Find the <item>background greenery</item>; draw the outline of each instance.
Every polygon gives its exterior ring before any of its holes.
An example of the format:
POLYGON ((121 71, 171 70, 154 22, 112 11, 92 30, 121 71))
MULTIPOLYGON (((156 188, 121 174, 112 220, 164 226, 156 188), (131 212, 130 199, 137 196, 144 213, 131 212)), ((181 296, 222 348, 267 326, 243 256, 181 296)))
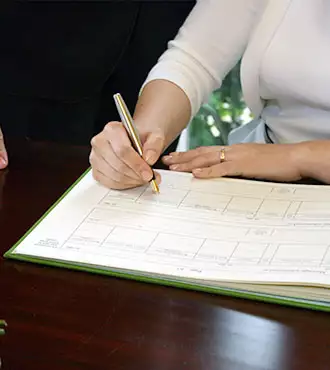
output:
POLYGON ((202 106, 200 110, 189 126, 188 131, 188 148, 192 149, 200 146, 223 145, 227 144, 228 135, 231 130, 247 122, 251 119, 250 112, 244 102, 241 89, 239 72, 240 68, 240 63, 238 63, 225 79, 220 89, 216 91, 211 95, 208 103, 202 106))

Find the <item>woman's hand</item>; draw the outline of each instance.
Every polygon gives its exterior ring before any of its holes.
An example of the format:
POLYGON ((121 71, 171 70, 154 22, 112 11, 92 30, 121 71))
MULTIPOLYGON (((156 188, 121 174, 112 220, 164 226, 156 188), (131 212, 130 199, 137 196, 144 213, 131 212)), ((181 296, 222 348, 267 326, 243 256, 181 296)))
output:
POLYGON ((185 152, 175 152, 163 158, 164 163, 169 166, 171 170, 179 171, 192 172, 195 177, 204 178, 224 177, 225 176, 251 178, 287 182, 296 181, 302 178, 303 175, 300 167, 303 150, 302 145, 298 144, 258 144, 248 143, 246 144, 239 144, 223 147, 218 146, 202 147, 185 152))
MULTIPOLYGON (((124 189, 138 186, 151 180, 153 174, 151 167, 158 159, 166 147, 176 138, 186 125, 190 117, 190 105, 188 97, 177 85, 165 80, 155 80, 146 84, 138 100, 134 114, 134 122, 139 132, 143 146, 143 159, 133 148, 121 122, 111 122, 106 125, 103 131, 92 139, 92 150, 90 156, 90 162, 92 166, 94 178, 105 186, 115 189, 124 189)), ((156 181, 160 183, 160 175, 156 173, 156 181)))
MULTIPOLYGON (((90 162, 95 180, 109 188, 116 189, 124 189, 136 187, 148 182, 152 179, 153 175, 151 167, 158 159, 164 149, 165 141, 164 135, 161 130, 157 129, 151 132, 143 131, 139 132, 143 146, 143 159, 132 146, 128 136, 124 127, 121 122, 110 122, 105 127, 103 131, 93 138, 91 142, 92 148, 90 155, 90 162)), ((160 183, 160 175, 155 172, 157 182, 160 183)))
POLYGON ((4 141, 3 132, 2 134, 1 126, 0 128, 0 170, 1 170, 7 167, 8 163, 8 157, 4 141))

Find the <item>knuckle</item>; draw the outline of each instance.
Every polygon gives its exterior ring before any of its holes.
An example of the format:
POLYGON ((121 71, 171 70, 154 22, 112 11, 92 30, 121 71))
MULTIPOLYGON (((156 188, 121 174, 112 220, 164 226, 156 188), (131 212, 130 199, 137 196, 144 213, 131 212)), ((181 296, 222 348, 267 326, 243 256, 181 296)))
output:
POLYGON ((179 163, 190 158, 189 157, 187 154, 188 153, 182 152, 178 152, 174 155, 176 156, 174 157, 176 162, 180 162, 179 163))
POLYGON ((153 136, 154 140, 156 141, 163 142, 165 139, 163 134, 161 133, 155 133, 153 136))
POLYGON ((130 152, 131 148, 130 146, 126 145, 121 145, 117 150, 117 155, 118 153, 119 157, 124 157, 124 158, 128 156, 130 152))
POLYGON ((103 130, 106 134, 113 135, 113 133, 118 131, 118 129, 122 129, 122 124, 119 122, 111 121, 113 122, 110 122, 105 125, 103 130))
POLYGON ((163 147, 164 145, 165 139, 164 135, 156 133, 156 134, 153 135, 153 140, 155 144, 156 145, 160 147, 163 147))
POLYGON ((92 155, 90 155, 89 158, 89 164, 93 167, 94 167, 94 163, 92 155))
POLYGON ((225 162, 221 167, 221 174, 224 176, 228 176, 233 173, 235 172, 235 166, 230 162, 225 162))
POLYGON ((113 136, 114 127, 113 126, 111 123, 109 123, 105 125, 102 133, 105 137, 110 138, 113 136))
POLYGON ((121 174, 122 177, 122 175, 125 171, 126 169, 126 165, 122 162, 121 162, 119 163, 118 164, 117 168, 116 168, 118 172, 117 173, 121 174))
POLYGON ((109 121, 111 122, 106 123, 104 127, 104 131, 112 130, 115 125, 115 122, 109 121))
POLYGON ((202 147, 199 147, 195 149, 195 153, 198 155, 203 155, 205 152, 205 148, 201 146, 202 147))
POLYGON ((99 134, 95 136, 91 139, 90 143, 92 147, 96 147, 99 146, 100 138, 100 134, 99 134))
POLYGON ((113 182, 110 178, 105 176, 101 176, 101 173, 95 168, 93 168, 92 171, 92 175, 95 181, 96 181, 109 188, 111 188, 113 183, 113 182))
POLYGON ((252 145, 249 145, 253 143, 237 143, 239 144, 235 144, 231 145, 231 148, 236 155, 246 155, 255 151, 256 148, 252 145))
POLYGON ((200 159, 203 163, 207 163, 210 162, 210 157, 211 157, 209 153, 204 153, 204 152, 197 158, 201 158, 200 159))
POLYGON ((206 162, 205 158, 201 157, 196 157, 198 158, 194 158, 191 162, 191 167, 194 168, 201 167, 199 166, 203 166, 207 163, 206 162))
POLYGON ((113 170, 112 168, 108 174, 108 180, 111 182, 112 186, 121 187, 125 187, 130 183, 134 181, 134 180, 127 177, 124 173, 124 171, 119 169, 120 170, 113 170))
POLYGON ((152 177, 152 173, 151 168, 144 163, 140 164, 134 164, 136 165, 132 168, 136 169, 134 170, 140 174, 142 174, 144 172, 148 172, 150 173, 150 177, 152 177))
POLYGON ((185 153, 178 151, 174 153, 176 159, 179 159, 183 157, 181 156, 185 153))

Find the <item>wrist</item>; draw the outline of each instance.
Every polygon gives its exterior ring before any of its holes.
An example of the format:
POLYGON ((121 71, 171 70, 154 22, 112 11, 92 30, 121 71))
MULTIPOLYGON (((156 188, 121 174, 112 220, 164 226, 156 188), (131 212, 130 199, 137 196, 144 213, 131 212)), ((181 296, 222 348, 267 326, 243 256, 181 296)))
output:
POLYGON ((191 112, 190 103, 188 98, 181 88, 169 81, 163 80, 153 80, 145 85, 141 94, 138 99, 134 114, 134 119, 138 128, 142 132, 154 132, 157 130, 162 133, 165 139, 166 146, 173 142, 176 138, 186 126, 189 121, 191 112))
POLYGON ((313 175, 311 169, 313 165, 312 157, 313 151, 312 146, 312 142, 302 142, 300 143, 292 144, 292 157, 291 155, 292 162, 295 167, 299 172, 301 178, 308 178, 313 177, 313 175))
POLYGON ((152 135, 163 138, 164 145, 164 149, 171 144, 179 133, 177 135, 173 135, 173 134, 167 125, 160 122, 156 125, 150 119, 143 119, 139 117, 134 117, 134 121, 142 141, 149 136, 152 135))

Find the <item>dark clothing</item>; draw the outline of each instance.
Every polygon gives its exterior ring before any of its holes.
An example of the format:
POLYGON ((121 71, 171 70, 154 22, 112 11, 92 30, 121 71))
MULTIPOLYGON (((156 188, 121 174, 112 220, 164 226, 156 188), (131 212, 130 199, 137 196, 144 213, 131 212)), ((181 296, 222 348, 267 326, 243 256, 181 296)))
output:
POLYGON ((0 34, 8 36, 0 40, 0 122, 5 136, 26 136, 32 139, 51 140, 81 144, 89 143, 92 136, 101 130, 108 121, 119 119, 112 97, 114 93, 121 92, 129 108, 133 112, 139 90, 149 71, 167 46, 167 42, 173 38, 194 5, 194 1, 159 1, 141 2, 137 1, 91 2, 39 2, 21 1, 8 6, 0 13, 0 34))

